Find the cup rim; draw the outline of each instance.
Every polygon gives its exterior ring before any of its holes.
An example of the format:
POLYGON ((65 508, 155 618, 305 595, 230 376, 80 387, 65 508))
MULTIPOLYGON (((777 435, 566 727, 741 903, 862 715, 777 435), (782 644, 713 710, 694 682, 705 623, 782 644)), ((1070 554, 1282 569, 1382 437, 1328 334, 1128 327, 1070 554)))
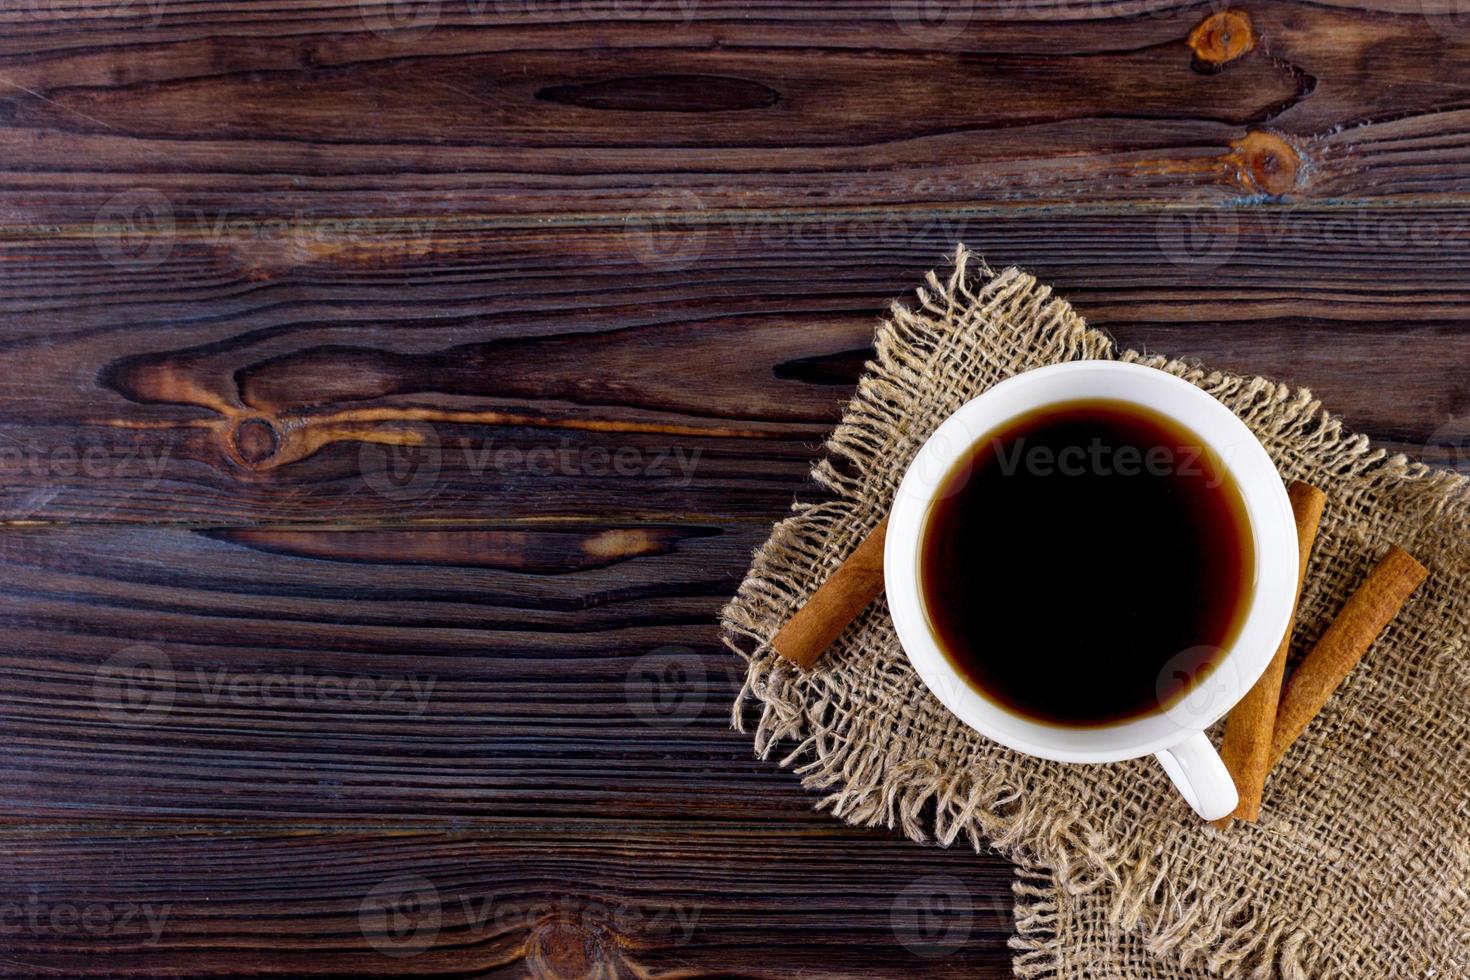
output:
POLYGON ((1105 360, 1085 360, 1045 366, 1007 378, 960 407, 932 433, 910 463, 895 495, 885 538, 884 579, 890 613, 904 653, 929 690, 961 721, 997 742, 1035 756, 1067 762, 1113 762, 1144 756, 1168 748, 1217 722, 1249 691, 1271 660, 1286 629, 1297 594, 1298 560, 1295 521, 1282 478, 1259 440, 1237 416, 1208 393, 1177 376, 1142 364, 1105 360), (951 665, 930 630, 920 591, 919 558, 923 528, 939 482, 958 459, 980 439, 1017 416, 1049 405, 1090 398, 1105 398, 1138 404, 1188 427, 1215 450, 1239 487, 1249 519, 1255 554, 1254 585, 1246 616, 1229 649, 1199 686, 1212 686, 1210 703, 1178 717, 1170 708, 1104 726, 1072 727, 1045 724, 1008 711, 981 693, 951 665))

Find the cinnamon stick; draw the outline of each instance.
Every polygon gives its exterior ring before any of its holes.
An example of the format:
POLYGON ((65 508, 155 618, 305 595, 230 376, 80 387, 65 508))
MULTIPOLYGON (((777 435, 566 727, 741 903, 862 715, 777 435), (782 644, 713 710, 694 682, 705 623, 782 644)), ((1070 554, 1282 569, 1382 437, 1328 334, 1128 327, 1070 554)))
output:
POLYGON ((883 559, 887 520, 885 516, 849 556, 776 634, 770 642, 777 653, 803 669, 810 668, 825 650, 883 588, 883 559))
POLYGON ((1297 606, 1304 583, 1309 560, 1327 498, 1320 489, 1302 482, 1293 482, 1287 491, 1295 519, 1299 556, 1299 573, 1291 615, 1281 641, 1265 671, 1247 694, 1230 712, 1219 752, 1237 787, 1240 802, 1233 814, 1214 822, 1214 826, 1224 829, 1235 818, 1250 821, 1258 820, 1286 664, 1295 625, 1297 606))
POLYGON ((1345 604, 1335 619, 1290 678, 1281 700, 1271 747, 1270 766, 1276 765, 1383 630, 1427 576, 1427 569, 1403 549, 1393 545, 1345 604))

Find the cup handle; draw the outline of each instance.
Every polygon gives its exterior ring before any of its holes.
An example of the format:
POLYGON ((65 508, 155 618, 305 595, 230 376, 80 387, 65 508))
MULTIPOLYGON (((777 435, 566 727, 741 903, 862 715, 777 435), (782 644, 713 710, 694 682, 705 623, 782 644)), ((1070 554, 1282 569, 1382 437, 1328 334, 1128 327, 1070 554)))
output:
POLYGON ((1231 775, 1204 732, 1195 732, 1174 746, 1157 752, 1156 757, 1180 793, 1199 816, 1207 821, 1218 820, 1233 813, 1239 802, 1237 790, 1231 775))

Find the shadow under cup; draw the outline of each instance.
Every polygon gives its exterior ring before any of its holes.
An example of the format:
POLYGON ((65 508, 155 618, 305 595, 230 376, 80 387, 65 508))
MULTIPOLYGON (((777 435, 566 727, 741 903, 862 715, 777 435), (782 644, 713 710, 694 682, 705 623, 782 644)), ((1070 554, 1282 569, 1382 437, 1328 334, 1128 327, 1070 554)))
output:
POLYGON ((1133 402, 1111 398, 1081 398, 1036 407, 1002 422, 963 451, 937 483, 919 531, 917 566, 920 603, 932 640, 956 673, 992 705, 1039 725, 1084 729, 1123 724, 1155 713, 1183 714, 1180 727, 1205 727, 1219 712, 1208 682, 1236 642, 1254 600, 1257 562, 1255 538, 1242 489, 1224 459, 1204 438, 1172 417, 1133 402))

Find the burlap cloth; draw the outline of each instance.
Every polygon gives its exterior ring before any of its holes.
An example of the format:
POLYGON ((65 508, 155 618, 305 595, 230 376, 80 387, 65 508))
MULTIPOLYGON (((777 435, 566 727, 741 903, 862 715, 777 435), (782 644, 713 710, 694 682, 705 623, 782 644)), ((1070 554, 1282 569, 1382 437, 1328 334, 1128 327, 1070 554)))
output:
POLYGON ((912 839, 995 847, 1019 864, 1015 971, 1022 977, 1133 978, 1229 975, 1470 978, 1470 663, 1466 653, 1470 510, 1465 478, 1390 455, 1348 432, 1305 391, 1113 348, 1112 342, 1027 273, 976 267, 961 249, 947 281, 931 273, 913 308, 896 305, 876 335, 876 356, 813 473, 832 498, 801 506, 774 528, 724 615, 730 644, 748 660, 747 682, 734 712, 738 724, 754 723, 758 753, 779 752, 836 816, 855 825, 896 827, 912 839), (932 430, 959 405, 1004 378, 1037 366, 1087 357, 1141 361, 1182 376, 1231 407, 1258 435, 1285 477, 1307 480, 1328 491, 1329 501, 1302 598, 1294 656, 1310 644, 1390 543, 1402 544, 1430 568, 1430 577, 1288 754, 1267 784, 1262 821, 1218 831, 1194 817, 1153 760, 1096 766, 1058 764, 1021 755, 971 732, 930 696, 903 656, 882 599, 873 603, 809 674, 773 655, 767 639, 885 513, 908 462, 932 430))

